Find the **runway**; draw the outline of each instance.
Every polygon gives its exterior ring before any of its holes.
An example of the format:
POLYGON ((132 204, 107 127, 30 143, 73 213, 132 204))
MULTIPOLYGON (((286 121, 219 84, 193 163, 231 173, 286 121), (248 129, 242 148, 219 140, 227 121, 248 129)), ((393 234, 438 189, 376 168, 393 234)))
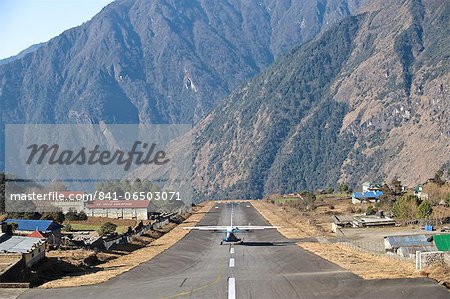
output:
MULTIPOLYGON (((237 235, 244 238, 244 245, 219 245, 224 234, 205 231, 192 231, 179 242, 155 258, 117 277, 99 285, 72 288, 50 289, 31 289, 18 298, 124 298, 302 298, 450 298, 450 294, 446 288, 429 279, 364 280, 342 268, 300 248, 293 240, 286 239, 276 230, 272 229, 237 235)), ((253 206, 246 203, 216 204, 198 225, 229 225, 231 212, 233 210, 233 222, 237 225, 269 225, 253 206)))

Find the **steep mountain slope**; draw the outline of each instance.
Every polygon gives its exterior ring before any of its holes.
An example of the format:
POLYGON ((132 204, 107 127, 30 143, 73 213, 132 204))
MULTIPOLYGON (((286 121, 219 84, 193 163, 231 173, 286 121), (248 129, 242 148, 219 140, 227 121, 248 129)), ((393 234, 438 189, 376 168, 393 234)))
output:
POLYGON ((16 55, 6 58, 0 60, 0 65, 6 64, 11 62, 17 59, 19 59, 23 57, 28 54, 33 52, 40 48, 43 44, 44 43, 37 43, 39 44, 35 44, 23 50, 19 53, 16 55))
POLYGON ((255 1, 226 0, 214 1, 203 0, 175 1, 118 0, 105 8, 89 22, 67 31, 43 45, 32 53, 0 67, 0 101, 2 105, 2 123, 86 123, 103 121, 107 123, 195 123, 215 106, 216 101, 272 63, 274 58, 288 49, 313 37, 323 29, 341 19, 359 6, 359 1, 349 0, 277 1, 273 0, 255 1))
POLYGON ((425 180, 450 159, 450 50, 450 39, 446 31, 449 27, 450 5, 448 1, 415 1, 382 1, 382 6, 359 16, 347 18, 318 38, 294 50, 265 72, 236 91, 199 123, 192 133, 196 136, 194 185, 199 197, 211 198, 226 197, 252 198, 275 192, 287 193, 306 188, 333 186, 340 180, 353 185, 367 179, 389 179, 396 176, 409 185, 425 180))

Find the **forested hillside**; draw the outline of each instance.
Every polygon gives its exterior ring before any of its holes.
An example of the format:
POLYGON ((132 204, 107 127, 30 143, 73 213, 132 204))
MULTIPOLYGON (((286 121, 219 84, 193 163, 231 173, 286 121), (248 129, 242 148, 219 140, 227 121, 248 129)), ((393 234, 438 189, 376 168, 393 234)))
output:
POLYGON ((194 184, 199 196, 207 198, 255 198, 270 193, 285 193, 336 185, 338 181, 355 185, 365 180, 388 180, 396 176, 409 185, 423 182, 450 160, 450 86, 449 37, 443 32, 449 27, 450 3, 440 1, 392 1, 377 9, 355 17, 347 18, 315 40, 296 49, 281 59, 271 68, 234 92, 194 129, 196 158, 195 163, 194 184))

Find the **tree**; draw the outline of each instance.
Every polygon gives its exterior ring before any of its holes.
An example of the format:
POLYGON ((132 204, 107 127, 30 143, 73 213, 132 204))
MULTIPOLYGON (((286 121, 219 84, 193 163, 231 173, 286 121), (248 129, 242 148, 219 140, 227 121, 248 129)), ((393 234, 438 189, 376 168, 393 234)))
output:
POLYGON ((395 203, 392 210, 394 217, 399 220, 403 220, 405 221, 415 219, 416 215, 417 215, 418 205, 418 199, 416 196, 412 195, 406 195, 408 194, 404 195, 398 200, 395 203))
POLYGON ((428 218, 432 213, 433 209, 431 204, 429 201, 425 200, 423 201, 422 201, 418 207, 417 216, 417 218, 424 219, 428 218))
POLYGON ((51 220, 55 221, 59 223, 63 223, 65 219, 65 215, 61 212, 45 212, 41 217, 40 219, 45 220, 51 220))
POLYGON ((71 229, 73 229, 71 224, 69 223, 65 223, 64 226, 64 231, 69 232, 73 230, 71 229))
POLYGON ((332 187, 327 187, 325 192, 327 193, 325 194, 333 194, 334 192, 334 188, 332 187))
POLYGON ((364 214, 369 215, 374 215, 376 214, 376 210, 373 206, 369 205, 366 210, 366 213, 364 214))
POLYGON ((105 222, 97 231, 97 233, 101 236, 102 236, 113 233, 116 230, 117 226, 116 224, 109 222, 105 222))
POLYGON ((347 184, 343 183, 340 183, 338 188, 339 188, 340 193, 347 193, 349 192, 349 188, 347 184))
POLYGON ((84 213, 86 212, 80 211, 78 214, 78 220, 87 220, 88 218, 88 216, 84 213))
POLYGON ((400 180, 396 177, 391 181, 392 191, 392 193, 395 195, 401 195, 402 193, 402 185, 400 180))
POLYGON ((444 173, 442 169, 440 170, 439 170, 435 173, 434 180, 437 184, 441 186, 445 184, 445 180, 443 179, 443 175, 444 173))

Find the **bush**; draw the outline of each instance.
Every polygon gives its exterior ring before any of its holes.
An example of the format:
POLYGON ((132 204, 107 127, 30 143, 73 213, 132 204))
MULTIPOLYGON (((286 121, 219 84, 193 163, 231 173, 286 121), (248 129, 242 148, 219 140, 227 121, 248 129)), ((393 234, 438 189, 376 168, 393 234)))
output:
POLYGON ((422 219, 427 218, 431 215, 433 210, 432 206, 430 202, 426 200, 425 200, 418 206, 417 217, 418 218, 422 219))
POLYGON ((349 193, 349 188, 347 184, 343 183, 339 184, 339 189, 340 193, 349 193))
POLYGON ((78 213, 73 211, 67 212, 65 216, 67 220, 72 221, 82 220, 86 220, 88 219, 87 215, 83 212, 82 211, 78 213))
POLYGON ((395 203, 393 207, 392 212, 395 218, 399 220, 412 220, 416 217, 418 209, 418 199, 416 196, 410 195, 404 195, 396 202, 395 203))
POLYGON ((64 226, 64 231, 69 232, 73 231, 72 230, 72 227, 70 223, 65 223, 64 226))
POLYGON ((61 212, 47 212, 43 214, 40 219, 45 220, 51 220, 55 221, 59 223, 63 223, 65 219, 65 215, 61 212))
POLYGON ((65 216, 67 220, 71 221, 78 220, 78 214, 75 212, 69 211, 71 212, 66 213, 66 215, 65 216))
POLYGON ((376 214, 376 210, 373 206, 369 205, 366 210, 366 213, 364 214, 369 215, 374 215, 376 214))
POLYGON ((116 224, 109 222, 105 222, 97 231, 97 233, 101 236, 102 236, 113 233, 116 230, 117 226, 116 224))
POLYGON ((87 220, 88 218, 88 216, 82 211, 81 210, 78 214, 78 220, 87 220))

